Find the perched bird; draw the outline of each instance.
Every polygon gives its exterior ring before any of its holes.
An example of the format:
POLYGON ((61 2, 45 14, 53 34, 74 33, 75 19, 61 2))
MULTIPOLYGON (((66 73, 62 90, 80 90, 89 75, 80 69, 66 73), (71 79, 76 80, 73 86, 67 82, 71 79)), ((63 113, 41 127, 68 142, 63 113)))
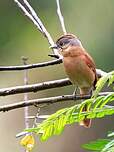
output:
MULTIPOLYGON (((63 56, 63 62, 65 71, 72 83, 76 86, 78 86, 79 90, 80 90, 80 94, 83 96, 84 95, 90 94, 95 87, 96 81, 97 83, 97 78, 95 64, 93 59, 92 58, 86 51, 83 47, 80 40, 74 35, 72 34, 67 34, 62 36, 56 41, 56 45, 51 47, 59 50, 61 55, 63 56)), ((87 118, 85 118, 81 123, 80 121, 80 125, 82 125, 86 127, 90 127, 91 123, 91 120, 87 118)), ((85 111, 87 110, 87 106, 85 104, 85 108, 84 106, 83 111, 85 111)))

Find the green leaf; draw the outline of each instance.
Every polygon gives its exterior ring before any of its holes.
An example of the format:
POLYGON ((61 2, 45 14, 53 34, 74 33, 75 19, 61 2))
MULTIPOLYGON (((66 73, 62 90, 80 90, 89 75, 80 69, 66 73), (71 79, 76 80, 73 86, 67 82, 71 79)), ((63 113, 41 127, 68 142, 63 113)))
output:
POLYGON ((55 130, 54 134, 55 132, 55 135, 57 135, 61 134, 62 130, 63 132, 64 126, 66 123, 65 116, 63 114, 59 119, 58 117, 58 121, 54 122, 56 123, 55 128, 56 126, 55 130))
POLYGON ((97 97, 99 93, 102 89, 108 80, 109 80, 108 86, 112 84, 114 81, 114 71, 112 71, 108 73, 104 76, 99 79, 96 85, 96 89, 93 94, 92 97, 95 98, 97 97))
POLYGON ((52 137, 53 126, 49 125, 51 126, 49 126, 43 130, 45 131, 40 135, 40 140, 42 141, 46 141, 51 135, 52 137))
POLYGON ((100 105, 101 108, 105 106, 103 105, 105 105, 109 102, 110 102, 114 100, 114 93, 110 93, 105 97, 103 98, 103 102, 101 106, 100 105))
POLYGON ((114 140, 111 140, 111 141, 107 143, 104 147, 101 152, 107 152, 110 148, 114 147, 114 140))
POLYGON ((99 106, 103 100, 104 96, 100 96, 95 99, 94 100, 94 105, 93 110, 95 110, 98 106, 99 108, 99 106))
POLYGON ((82 145, 84 149, 95 151, 101 151, 108 142, 109 144, 110 140, 108 139, 99 139, 95 141, 91 141, 90 143, 82 145))
POLYGON ((108 79, 108 75, 105 76, 100 78, 97 83, 96 85, 96 89, 93 93, 93 96, 91 97, 96 98, 103 87, 107 81, 108 79))
POLYGON ((114 81, 114 71, 110 72, 113 74, 111 75, 110 76, 108 86, 110 86, 114 81))
POLYGON ((96 117, 99 118, 101 118, 105 116, 105 113, 104 112, 101 112, 97 113, 96 117))
POLYGON ((96 113, 94 112, 90 112, 92 113, 88 114, 87 118, 92 119, 96 117, 96 113))

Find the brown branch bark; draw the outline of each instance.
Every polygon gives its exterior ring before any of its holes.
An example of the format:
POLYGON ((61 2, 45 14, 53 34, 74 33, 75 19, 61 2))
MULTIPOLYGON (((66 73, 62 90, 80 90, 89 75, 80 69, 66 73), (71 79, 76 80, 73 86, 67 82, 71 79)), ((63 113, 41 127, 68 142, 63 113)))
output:
POLYGON ((30 92, 35 92, 39 91, 53 88, 62 87, 67 85, 71 85, 71 83, 68 78, 64 79, 57 80, 51 81, 49 81, 41 83, 29 85, 19 86, 6 88, 0 89, 0 96, 12 95, 21 93, 30 92))
MULTIPOLYGON (((61 95, 63 96, 59 96, 46 98, 36 99, 26 101, 28 102, 23 101, 16 103, 11 104, 2 106, 0 106, 0 112, 3 112, 12 110, 28 106, 39 106, 45 104, 52 104, 65 101, 66 102, 68 102, 70 100, 75 100, 73 101, 84 99, 88 99, 92 96, 89 95, 86 95, 82 97, 83 96, 77 95, 78 96, 72 95, 61 95)), ((103 93, 99 93, 99 95, 106 95, 110 93, 108 92, 101 92, 103 93)))
MULTIPOLYGON (((43 90, 55 88, 62 87, 69 85, 71 85, 71 83, 68 78, 66 78, 64 79, 56 80, 44 82, 36 84, 27 85, 21 86, 12 87, 4 88, 0 89, 0 96, 12 95, 17 94, 31 92, 35 92, 43 90)), ((107 73, 101 70, 97 69, 98 78, 99 77, 100 77, 106 74, 107 73)))

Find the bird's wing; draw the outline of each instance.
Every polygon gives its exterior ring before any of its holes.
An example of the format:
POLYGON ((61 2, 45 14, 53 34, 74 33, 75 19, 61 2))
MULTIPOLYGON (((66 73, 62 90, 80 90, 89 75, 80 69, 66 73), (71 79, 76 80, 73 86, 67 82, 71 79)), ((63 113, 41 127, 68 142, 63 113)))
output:
POLYGON ((85 52, 84 55, 84 60, 88 66, 93 72, 95 75, 94 87, 95 87, 97 80, 96 67, 94 62, 92 58, 89 54, 85 52))

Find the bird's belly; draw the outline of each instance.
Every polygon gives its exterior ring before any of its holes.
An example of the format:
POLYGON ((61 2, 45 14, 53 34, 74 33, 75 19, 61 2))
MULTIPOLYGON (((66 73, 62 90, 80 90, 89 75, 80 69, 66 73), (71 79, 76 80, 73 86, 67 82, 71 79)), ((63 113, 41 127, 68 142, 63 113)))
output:
POLYGON ((73 60, 68 60, 67 62, 63 62, 64 64, 65 70, 72 83, 76 85, 81 88, 88 88, 92 86, 94 78, 92 77, 94 77, 93 72, 86 64, 83 60, 77 59, 78 60, 73 61, 75 60, 71 61, 73 60))
POLYGON ((81 88, 86 88, 87 86, 87 88, 91 86, 91 85, 88 80, 89 79, 85 77, 87 76, 83 75, 85 74, 79 73, 78 70, 76 74, 74 73, 71 74, 67 73, 72 83, 80 87, 81 88))

